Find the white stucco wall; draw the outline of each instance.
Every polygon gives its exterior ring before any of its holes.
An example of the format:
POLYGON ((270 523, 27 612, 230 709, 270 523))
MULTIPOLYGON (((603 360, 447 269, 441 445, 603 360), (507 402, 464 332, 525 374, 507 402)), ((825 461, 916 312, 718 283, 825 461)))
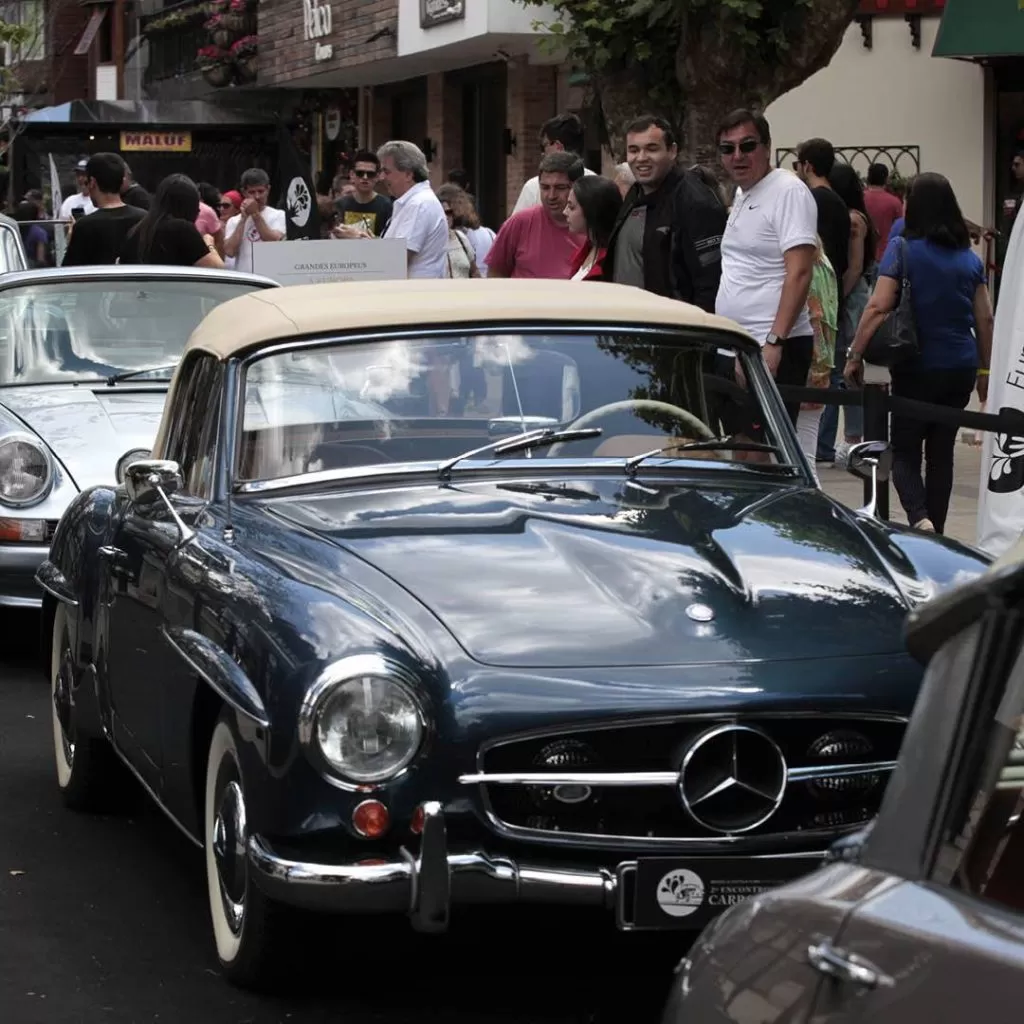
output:
POLYGON ((548 7, 528 7, 513 0, 467 0, 464 18, 423 29, 420 23, 420 0, 399 0, 397 51, 400 57, 467 42, 485 35, 504 36, 531 36, 537 34, 534 25, 538 21, 544 23, 554 20, 554 12, 548 7))
POLYGON ((915 144, 920 147, 921 170, 939 171, 950 179, 966 217, 981 223, 989 223, 986 156, 988 128, 986 119, 984 71, 975 64, 930 56, 940 18, 923 18, 921 49, 912 48, 909 27, 902 17, 875 17, 873 49, 864 48, 860 28, 852 24, 831 64, 796 89, 772 103, 766 112, 772 131, 774 149, 793 146, 810 137, 826 137, 837 147, 915 144))

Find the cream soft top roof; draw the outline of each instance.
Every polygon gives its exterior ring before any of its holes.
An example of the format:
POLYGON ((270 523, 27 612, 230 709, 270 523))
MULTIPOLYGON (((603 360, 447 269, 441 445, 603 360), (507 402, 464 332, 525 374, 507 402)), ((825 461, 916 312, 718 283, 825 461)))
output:
POLYGON ((700 308, 631 287, 607 283, 539 280, 433 280, 410 280, 303 285, 253 291, 215 307, 193 332, 185 350, 202 349, 224 360, 237 352, 267 342, 288 340, 293 337, 359 330, 390 329, 416 325, 458 325, 463 323, 560 321, 660 325, 672 327, 696 327, 749 336, 733 321, 705 313, 700 308))

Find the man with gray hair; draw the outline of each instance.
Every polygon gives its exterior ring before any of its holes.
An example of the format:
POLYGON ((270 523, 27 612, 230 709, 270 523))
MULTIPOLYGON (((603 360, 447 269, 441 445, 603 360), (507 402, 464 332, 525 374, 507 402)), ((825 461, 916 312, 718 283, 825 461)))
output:
POLYGON ((442 278, 446 276, 446 258, 449 236, 449 228, 443 207, 431 188, 426 158, 417 146, 408 141, 395 140, 384 143, 378 150, 381 181, 387 186, 394 201, 391 219, 383 237, 389 239, 402 239, 406 243, 408 278, 442 278))

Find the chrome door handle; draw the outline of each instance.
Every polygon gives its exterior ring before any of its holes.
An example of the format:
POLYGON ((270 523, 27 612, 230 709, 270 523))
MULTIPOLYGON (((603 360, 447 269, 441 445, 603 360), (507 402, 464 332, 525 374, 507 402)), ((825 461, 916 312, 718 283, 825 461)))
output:
POLYGON ((892 987, 894 980, 869 961, 845 950, 834 947, 827 939, 808 946, 807 953, 808 961, 816 970, 837 980, 854 984, 867 988, 892 987))

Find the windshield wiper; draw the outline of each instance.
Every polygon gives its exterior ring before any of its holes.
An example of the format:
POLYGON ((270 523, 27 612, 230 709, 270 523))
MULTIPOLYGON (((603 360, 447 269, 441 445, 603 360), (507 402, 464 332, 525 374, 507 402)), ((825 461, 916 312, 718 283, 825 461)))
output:
POLYGON ((711 439, 687 442, 682 444, 661 447, 627 459, 624 464, 626 475, 633 476, 645 460, 662 454, 689 451, 715 451, 719 450, 765 452, 781 455, 781 450, 776 446, 757 442, 737 441, 728 437, 720 437, 711 439))
POLYGON ((464 452, 438 465, 438 475, 440 479, 447 479, 452 469, 457 463, 477 455, 492 452, 497 456, 549 446, 557 443, 599 437, 602 433, 602 428, 584 428, 573 430, 556 430, 547 428, 529 432, 498 440, 487 445, 464 452))
MULTIPOLYGON (((148 374, 160 372, 172 374, 176 370, 178 363, 166 365, 154 366, 119 373, 106 377, 106 384, 113 387, 115 384, 148 374)), ((159 379, 170 379, 169 376, 165 378, 156 378, 159 379)))

